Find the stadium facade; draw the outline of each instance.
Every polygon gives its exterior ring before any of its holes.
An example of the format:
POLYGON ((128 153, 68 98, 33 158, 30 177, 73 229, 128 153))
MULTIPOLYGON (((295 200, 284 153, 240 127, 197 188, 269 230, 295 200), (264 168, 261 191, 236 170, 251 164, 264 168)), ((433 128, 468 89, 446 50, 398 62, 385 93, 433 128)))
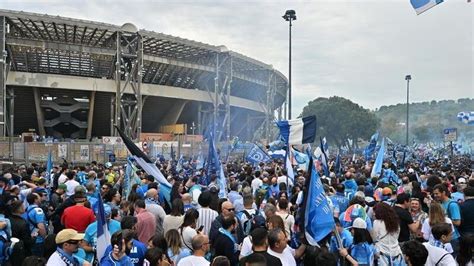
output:
POLYGON ((249 140, 268 137, 275 115, 280 116, 286 112, 282 111, 286 97, 288 82, 285 76, 270 65, 229 50, 224 46, 215 46, 151 31, 137 29, 133 24, 127 23, 121 26, 48 15, 6 10, 0 10, 0 50, 4 52, 0 62, 0 136, 15 136, 33 129, 41 136, 54 136, 58 138, 89 138, 116 135, 113 125, 119 125, 131 137, 137 139, 142 132, 159 132, 160 126, 176 124, 188 124, 188 130, 200 135, 215 120, 221 141, 235 136, 249 140))

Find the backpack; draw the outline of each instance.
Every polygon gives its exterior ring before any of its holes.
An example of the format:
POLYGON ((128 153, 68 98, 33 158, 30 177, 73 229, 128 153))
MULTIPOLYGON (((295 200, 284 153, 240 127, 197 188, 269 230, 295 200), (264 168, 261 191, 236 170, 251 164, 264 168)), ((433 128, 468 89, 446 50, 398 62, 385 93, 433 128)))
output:
POLYGON ((238 220, 242 220, 243 215, 244 215, 248 218, 247 219, 242 225, 244 235, 249 235, 252 228, 252 226, 254 223, 255 218, 258 214, 258 212, 255 212, 255 214, 250 214, 247 210, 243 210, 242 212, 241 210, 239 217, 242 217, 238 220))

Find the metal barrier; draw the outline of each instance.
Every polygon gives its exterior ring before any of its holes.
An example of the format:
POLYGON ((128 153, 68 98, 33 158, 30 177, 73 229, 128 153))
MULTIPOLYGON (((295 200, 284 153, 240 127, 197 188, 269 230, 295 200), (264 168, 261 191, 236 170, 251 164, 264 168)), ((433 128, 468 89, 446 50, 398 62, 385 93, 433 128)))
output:
MULTIPOLYGON (((50 150, 55 164, 62 163, 63 159, 70 163, 79 164, 85 164, 95 160, 98 163, 104 163, 110 161, 110 155, 114 154, 114 160, 118 163, 125 163, 129 153, 126 147, 123 143, 115 144, 108 144, 89 142, 56 142, 52 143, 36 142, 12 142, 0 140, 0 160, 7 161, 11 161, 17 163, 43 163, 47 161, 50 150)), ((189 158, 191 155, 198 156, 200 152, 204 157, 207 157, 208 146, 205 142, 201 144, 193 146, 185 143, 180 148, 174 147, 175 160, 179 160, 179 153, 189 158)), ((155 160, 157 154, 163 155, 168 159, 171 151, 170 147, 155 149, 149 155, 150 159, 155 160)), ((221 152, 221 157, 227 153, 224 143, 219 143, 218 148, 221 152)), ((242 155, 233 153, 234 156, 240 157, 242 155)))

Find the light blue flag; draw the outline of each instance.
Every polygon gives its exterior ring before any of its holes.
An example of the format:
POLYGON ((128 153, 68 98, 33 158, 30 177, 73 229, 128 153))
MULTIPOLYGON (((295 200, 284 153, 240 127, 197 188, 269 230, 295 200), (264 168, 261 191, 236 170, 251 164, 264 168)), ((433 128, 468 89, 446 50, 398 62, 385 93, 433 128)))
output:
POLYGON ((459 112, 457 116, 457 117, 459 121, 469 125, 474 125, 474 112, 459 112))
POLYGON ((226 178, 224 174, 223 168, 219 159, 219 156, 213 139, 213 133, 211 130, 209 133, 209 154, 207 160, 207 175, 209 179, 211 175, 214 171, 218 176, 219 192, 218 194, 219 198, 226 198, 227 196, 227 187, 226 178))
POLYGON ((253 146, 251 150, 249 152, 246 157, 247 161, 248 161, 254 164, 259 164, 260 162, 264 162, 266 163, 271 161, 271 159, 269 155, 257 145, 255 144, 253 144, 253 146))
POLYGON ((49 150, 48 155, 46 166, 46 180, 48 185, 51 186, 52 186, 51 179, 51 173, 53 166, 52 154, 51 150, 49 150))
POLYGON ((380 176, 382 169, 383 162, 384 158, 385 148, 384 143, 384 139, 382 139, 382 142, 380 148, 378 152, 377 157, 373 166, 371 174, 371 177, 376 177, 380 176))
POLYGON ((178 172, 182 170, 183 169, 183 165, 184 161, 183 155, 180 155, 180 157, 177 163, 176 170, 178 172))
POLYGON ((97 233, 96 254, 97 258, 100 262, 100 260, 105 254, 106 249, 109 244, 110 246, 110 241, 111 237, 108 228, 107 222, 107 218, 105 215, 104 205, 103 204, 101 195, 99 193, 98 202, 98 213, 96 214, 97 226, 97 233))
POLYGON ((311 171, 308 189, 308 194, 306 199, 304 220, 305 232, 305 236, 310 245, 317 246, 317 242, 321 240, 329 234, 335 228, 335 224, 331 208, 330 207, 324 191, 324 187, 322 183, 319 175, 315 168, 313 163, 310 163, 311 171))
POLYGON ((310 160, 308 155, 305 153, 300 152, 298 151, 292 147, 291 149, 293 154, 293 157, 296 162, 299 166, 299 167, 304 169, 306 173, 308 171, 309 161, 310 160))
POLYGON ((377 145, 378 137, 379 137, 379 133, 377 131, 375 134, 371 136, 370 142, 368 146, 364 149, 364 155, 366 162, 370 160, 374 152, 377 145))
POLYGON ((415 10, 417 14, 418 15, 439 4, 443 2, 443 0, 410 0, 411 4, 415 10))

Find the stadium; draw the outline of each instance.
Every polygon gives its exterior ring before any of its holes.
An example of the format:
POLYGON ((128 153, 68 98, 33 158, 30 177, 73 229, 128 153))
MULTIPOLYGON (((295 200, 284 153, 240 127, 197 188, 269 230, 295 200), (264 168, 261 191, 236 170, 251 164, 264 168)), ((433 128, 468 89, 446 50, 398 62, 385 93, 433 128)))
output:
POLYGON ((17 136, 25 132, 34 131, 40 136, 51 136, 62 139, 70 138, 87 139, 104 136, 117 136, 113 125, 119 125, 132 139, 140 139, 141 133, 159 133, 163 126, 179 124, 187 125, 185 134, 201 134, 215 120, 219 139, 226 140, 235 137, 246 140, 268 137, 275 115, 282 117, 288 84, 287 78, 270 65, 229 50, 224 46, 207 44, 146 30, 140 30, 130 23, 125 23, 121 26, 50 15, 4 10, 0 10, 0 47, 3 52, 0 71, 0 135, 5 136, 17 136))

